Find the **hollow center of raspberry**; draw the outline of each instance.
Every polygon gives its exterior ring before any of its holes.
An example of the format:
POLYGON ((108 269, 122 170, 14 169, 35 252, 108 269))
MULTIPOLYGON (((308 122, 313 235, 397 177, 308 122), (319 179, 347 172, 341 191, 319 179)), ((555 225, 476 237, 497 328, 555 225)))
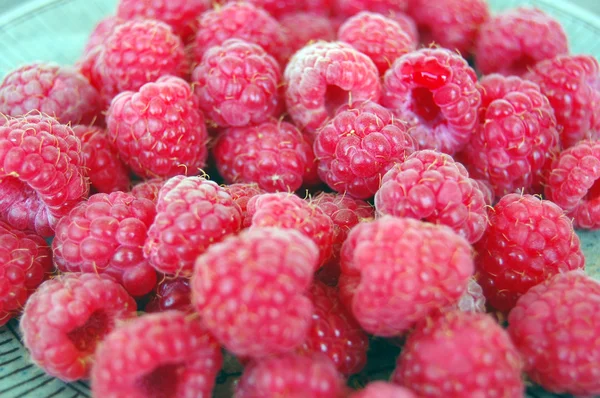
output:
POLYGON ((588 191, 585 197, 585 200, 589 201, 593 200, 600 199, 600 179, 597 179, 592 186, 588 191))
POLYGON ((433 97, 433 93, 425 87, 419 87, 412 90, 412 111, 425 121, 430 122, 434 121, 439 117, 441 113, 441 109, 435 104, 433 97))
POLYGON ((184 368, 181 364, 167 364, 159 366, 149 373, 142 377, 139 381, 139 385, 144 397, 153 398, 175 398, 177 393, 177 385, 179 377, 184 368))
POLYGON ((107 334, 110 328, 110 319, 104 311, 99 310, 92 313, 92 314, 84 325, 73 330, 67 334, 67 335, 78 351, 87 355, 93 354, 96 348, 97 343, 107 334))
POLYGON ((337 110, 339 108, 343 105, 347 105, 349 102, 349 92, 337 86, 333 85, 328 85, 326 90, 325 97, 325 104, 327 111, 330 116, 333 116, 337 110))

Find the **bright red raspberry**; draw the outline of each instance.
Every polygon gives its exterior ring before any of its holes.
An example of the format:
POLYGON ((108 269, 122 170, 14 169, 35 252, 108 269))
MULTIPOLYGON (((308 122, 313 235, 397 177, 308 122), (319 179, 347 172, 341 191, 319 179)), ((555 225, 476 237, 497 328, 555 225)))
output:
POLYGON ((164 184, 165 184, 166 180, 162 178, 154 178, 152 179, 143 181, 133 186, 130 193, 136 197, 141 199, 142 198, 147 199, 155 203, 157 202, 160 190, 164 184))
POLYGON ((336 369, 333 363, 321 354, 309 356, 294 354, 272 357, 253 362, 246 367, 235 392, 235 396, 239 398, 253 398, 276 397, 299 398, 307 397, 318 398, 340 398, 344 396, 346 391, 343 379, 336 369))
POLYGON ((247 207, 248 203, 252 197, 266 193, 267 192, 262 189, 255 183, 237 183, 233 184, 223 186, 223 188, 232 198, 235 204, 240 208, 245 227, 249 226, 250 220, 248 220, 248 225, 246 225, 247 211, 247 207))
POLYGON ((317 131, 314 147, 315 154, 318 160, 318 169, 320 178, 337 192, 346 193, 356 198, 365 199, 372 197, 379 188, 381 178, 395 163, 402 162, 414 151, 416 146, 415 142, 408 132, 405 124, 394 116, 391 111, 373 102, 367 102, 343 108, 330 120, 317 131))
POLYGON ((393 12, 384 15, 396 21, 401 27, 403 32, 407 34, 413 43, 419 44, 419 33, 415 21, 408 15, 404 13, 400 12, 393 12))
POLYGON ((63 124, 91 123, 102 110, 102 106, 99 93, 86 79, 83 75, 73 68, 50 63, 36 63, 23 66, 8 73, 0 84, 0 114, 17 117, 25 115, 32 111, 42 112, 55 118, 63 124))
POLYGON ((157 214, 154 222, 149 230, 147 239, 144 245, 144 254, 154 268, 163 273, 186 276, 191 274, 195 259, 211 245, 221 240, 226 236, 240 230, 242 223, 241 211, 232 198, 225 190, 214 182, 206 180, 201 177, 192 177, 176 176, 167 181, 161 188, 156 206, 157 214))
POLYGON ((195 62, 201 62, 204 54, 209 48, 221 44, 227 39, 235 38, 259 45, 268 53, 284 65, 290 55, 290 50, 283 27, 266 11, 246 2, 234 2, 205 12, 200 16, 199 27, 193 45, 193 54, 195 62))
POLYGON ((171 310, 176 310, 188 313, 193 313, 194 309, 191 302, 191 294, 190 279, 182 277, 174 278, 165 277, 157 286, 145 308, 145 312, 151 313, 168 311, 171 310))
POLYGON ((16 229, 35 231, 38 235, 51 236, 59 219, 67 214, 74 206, 87 197, 89 189, 81 148, 81 142, 69 127, 44 114, 29 114, 19 118, 6 117, 0 124, 0 218, 16 229))
POLYGON ((289 46, 293 53, 307 45, 320 40, 327 41, 334 41, 337 36, 330 19, 326 16, 317 14, 313 12, 299 12, 283 15, 279 21, 287 34, 289 46))
POLYGON ((192 284, 193 302, 205 327, 234 355, 249 357, 262 357, 291 351, 304 341, 310 326, 313 307, 306 293, 318 264, 318 250, 316 245, 298 231, 279 228, 257 228, 244 231, 210 247, 197 259, 192 284))
POLYGON ((524 397, 524 386, 521 376, 522 363, 517 350, 511 341, 509 335, 490 315, 455 311, 423 321, 408 338, 398 361, 396 369, 392 377, 393 382, 409 387, 420 397, 428 398, 439 397, 450 398, 488 396, 515 398, 524 397))
POLYGON ((322 265, 331 255, 334 236, 334 226, 331 218, 316 205, 292 194, 282 192, 259 195, 252 198, 248 201, 246 219, 251 220, 250 224, 252 228, 275 227, 297 230, 312 240, 317 246, 319 250, 318 264, 322 265))
POLYGON ((554 58, 542 61, 530 68, 529 72, 524 77, 538 84, 543 94, 547 96, 554 111, 559 127, 562 145, 566 148, 574 145, 585 138, 600 138, 600 66, 594 57, 585 55, 561 55, 554 58))
POLYGON ((128 191, 130 184, 129 175, 129 171, 119 158, 117 149, 113 145, 105 129, 96 126, 76 125, 71 128, 75 134, 80 140, 82 144, 81 150, 89 178, 92 186, 96 191, 106 193, 117 191, 128 191))
POLYGON ((134 317, 136 313, 136 303, 127 293, 124 288, 108 276, 92 274, 64 274, 44 282, 31 296, 25 306, 20 323, 24 345, 29 351, 32 360, 48 374, 66 381, 71 381, 87 378, 95 358, 95 350, 99 342, 116 327, 119 321, 134 317))
POLYGON ((421 149, 435 149, 451 155, 463 149, 478 126, 477 112, 481 103, 481 96, 477 88, 477 77, 474 71, 460 55, 447 49, 437 48, 425 48, 400 56, 384 75, 382 105, 394 110, 397 116, 409 125, 411 134, 418 142, 421 149))
POLYGON ((521 76, 538 62, 559 55, 568 53, 568 43, 566 34, 559 22, 540 9, 520 7, 511 9, 495 15, 480 27, 475 49, 476 66, 482 74, 499 73, 505 75, 512 75, 521 76))
POLYGON ((370 11, 379 13, 384 15, 388 15, 392 12, 405 12, 409 7, 410 0, 333 0, 333 11, 335 15, 343 16, 347 18, 352 16, 362 11, 370 11))
POLYGON ((497 310, 507 312, 514 306, 518 298, 532 287, 558 273, 584 268, 584 256, 580 247, 580 241, 573 229, 571 221, 557 205, 552 202, 530 195, 509 194, 503 197, 489 213, 489 226, 483 237, 475 246, 477 252, 476 263, 478 272, 477 278, 484 291, 487 301, 497 310))
POLYGON ((130 322, 110 333, 97 351, 96 360, 91 377, 91 388, 93 396, 120 398, 174 397, 210 397, 222 362, 222 355, 218 343, 201 327, 200 322, 179 311, 170 311, 162 313, 145 315, 130 322))
POLYGON ((467 288, 468 282, 474 271, 471 248, 468 242, 446 226, 431 224, 408 218, 385 216, 374 221, 359 224, 352 230, 342 248, 342 272, 346 278, 346 297, 351 292, 350 307, 357 320, 367 332, 380 336, 395 336, 408 329, 437 309, 456 303, 467 288))
POLYGON ((346 43, 338 42, 318 42, 304 47, 291 58, 284 72, 284 82, 286 86, 286 103, 289 114, 299 128, 306 130, 310 133, 314 133, 329 117, 333 116, 338 108, 343 105, 369 100, 378 101, 381 94, 381 86, 377 68, 371 59, 346 43))
POLYGON ((242 1, 253 4, 255 7, 263 9, 276 18, 283 19, 291 14, 306 11, 319 14, 316 15, 329 15, 331 7, 330 2, 332 0, 229 0, 229 2, 238 2, 242 1))
POLYGON ((94 27, 87 40, 85 47, 83 51, 84 55, 90 52, 99 46, 102 46, 106 39, 113 31, 118 25, 119 25, 126 21, 114 15, 109 15, 99 21, 94 27))
POLYGON ((417 398, 417 396, 411 391, 403 387, 383 381, 375 381, 370 383, 363 389, 350 395, 350 398, 417 398))
POLYGON ((140 177, 169 177, 181 174, 197 174, 199 169, 204 167, 206 161, 208 136, 203 114, 198 107, 198 99, 194 96, 191 86, 181 78, 165 76, 154 82, 145 84, 136 92, 124 92, 114 98, 107 114, 107 127, 109 135, 115 144, 123 161, 140 177))
POLYGON ((27 299, 45 279, 47 279, 53 270, 52 255, 50 248, 44 239, 30 231, 19 231, 0 220, 0 326, 4 325, 12 318, 19 314, 27 299))
POLYGON ((560 274, 545 282, 532 288, 520 298, 508 317, 509 323, 508 331, 513 341, 519 350, 525 362, 524 370, 530 378, 550 392, 572 394, 576 396, 600 396, 600 380, 597 375, 600 370, 600 342, 598 338, 600 334, 600 282, 579 271, 573 271, 564 274, 560 274))
POLYGON ((554 155, 558 148, 559 142, 556 120, 548 99, 541 93, 537 85, 517 77, 506 77, 496 74, 484 77, 481 81, 482 104, 480 110, 480 127, 464 150, 465 163, 472 178, 487 180, 493 188, 496 198, 523 189, 527 191, 536 190, 544 167, 554 155))
POLYGON ((455 161, 448 155, 430 150, 423 150, 412 153, 403 163, 398 163, 383 176, 380 187, 375 196, 375 204, 378 214, 419 219, 436 224, 443 224, 448 226, 471 243, 478 241, 487 228, 487 211, 484 193, 480 189, 478 184, 471 178, 463 165, 455 161))
POLYGON ((222 127, 236 126, 244 127, 250 124, 260 123, 275 115, 281 101, 279 94, 278 86, 281 79, 281 70, 276 60, 258 45, 238 39, 228 39, 221 44, 210 48, 205 52, 198 66, 193 70, 192 79, 195 94, 198 95, 200 107, 208 118, 216 125, 222 127))

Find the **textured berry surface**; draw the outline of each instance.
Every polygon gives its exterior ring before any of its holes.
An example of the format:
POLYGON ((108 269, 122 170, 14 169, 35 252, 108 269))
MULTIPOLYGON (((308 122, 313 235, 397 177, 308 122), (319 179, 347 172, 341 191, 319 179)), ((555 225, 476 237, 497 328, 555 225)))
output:
POLYGON ((229 0, 229 2, 244 1, 252 4, 257 7, 265 10, 270 14, 278 19, 282 19, 289 15, 289 14, 306 11, 317 13, 317 15, 328 15, 331 10, 331 0, 229 0))
POLYGON ((285 98, 288 111, 297 126, 310 132, 315 132, 327 118, 333 116, 336 110, 342 105, 369 100, 378 101, 381 94, 381 87, 377 68, 371 59, 346 43, 338 42, 318 42, 304 47, 292 57, 286 67, 284 74, 284 82, 286 86, 285 98))
POLYGON ((318 168, 319 176, 334 190, 341 193, 346 193, 356 198, 365 199, 372 197, 379 188, 382 176, 397 162, 403 162, 416 148, 415 140, 408 134, 406 125, 394 117, 391 111, 373 102, 365 102, 358 105, 340 109, 338 113, 317 132, 314 146, 315 154, 318 160, 318 168))
POLYGON ((409 8, 409 4, 411 0, 332 0, 334 14, 345 17, 350 17, 362 11, 370 11, 379 13, 384 15, 388 15, 392 12, 402 12, 409 8))
POLYGON ((129 193, 116 192, 109 194, 96 194, 76 207, 66 216, 61 219, 56 228, 56 235, 52 243, 55 263, 58 269, 64 272, 104 273, 111 276, 125 287, 132 296, 141 296, 150 292, 157 283, 156 272, 144 258, 142 248, 156 213, 154 203, 147 199, 139 199, 129 193))
POLYGON ((253 357, 262 357, 291 351, 305 340, 310 326, 313 307, 306 293, 318 263, 318 250, 314 243, 297 231, 278 228, 259 228, 245 231, 212 246, 197 259, 192 283, 193 301, 204 325, 227 350, 238 356, 253 357))
POLYGON ((408 124, 421 149, 435 149, 452 155, 464 147, 477 127, 477 111, 481 103, 481 96, 476 86, 477 80, 475 72, 460 55, 446 49, 425 48, 404 55, 397 59, 384 75, 382 105, 394 110, 398 117, 408 124))
POLYGON ((495 74, 484 77, 481 81, 482 104, 480 110, 480 127, 471 139, 465 150, 466 165, 472 178, 487 180, 493 188, 496 198, 523 189, 536 192, 544 167, 555 154, 560 143, 554 114, 547 98, 540 91, 536 84, 516 77, 505 77, 495 74))
POLYGON ((44 239, 30 231, 19 231, 5 223, 0 221, 0 327, 20 312, 27 299, 44 280, 48 278, 53 269, 52 256, 51 250, 44 239))
POLYGON ((125 289, 108 276, 92 274, 65 274, 44 282, 26 303, 20 325, 23 336, 23 343, 28 350, 32 360, 48 374, 66 381, 71 381, 87 378, 94 360, 94 352, 99 342, 112 330, 116 327, 119 321, 135 316, 136 303, 127 293, 125 289))
POLYGON ((175 397, 210 397, 215 383, 216 376, 221 366, 222 356, 219 345, 201 326, 197 319, 191 319, 184 313, 176 311, 169 311, 165 313, 146 315, 128 323, 109 334, 98 350, 96 362, 92 372, 91 390, 94 396, 120 398, 175 397))
POLYGON ((190 279, 181 277, 177 278, 171 278, 165 277, 157 286, 150 300, 145 307, 145 311, 150 313, 161 312, 172 310, 176 310, 188 313, 193 313, 194 309, 191 303, 191 294, 190 279))
POLYGON ((168 177, 180 174, 196 174, 200 168, 204 167, 207 155, 206 143, 208 138, 204 117, 198 106, 198 99, 194 96, 190 85, 182 79, 166 75, 155 82, 145 84, 136 92, 130 91, 121 93, 112 102, 107 115, 107 123, 109 135, 114 142, 122 159, 140 177, 168 177))
POLYGON ((373 222, 359 224, 350 233, 342 248, 342 272, 345 277, 345 297, 351 297, 351 302, 344 300, 345 304, 350 306, 355 317, 367 332, 380 336, 395 336, 408 329, 435 310, 457 302, 466 289, 468 282, 474 271, 471 248, 467 241, 452 231, 449 227, 431 224, 408 218, 385 216, 373 222))
POLYGON ((383 74, 393 63, 398 57, 408 52, 415 50, 417 43, 413 41, 408 33, 404 32, 400 24, 391 17, 386 17, 378 13, 363 11, 348 19, 340 26, 338 33, 338 39, 351 45, 359 51, 370 57, 377 67, 380 74, 383 74))
POLYGON ((403 387, 390 383, 382 381, 375 381, 370 383, 363 389, 350 395, 350 398, 417 398, 417 396, 411 391, 403 387))
POLYGON ((503 197, 489 213, 489 226, 483 237, 475 246, 477 253, 476 261, 478 281, 482 287, 489 303, 498 310, 508 312, 515 304, 518 298, 529 289, 556 274, 584 267, 584 257, 580 247, 580 241, 573 229, 571 221, 555 203, 529 195, 510 194, 503 197))
POLYGON ((119 25, 126 21, 114 15, 109 15, 98 22, 94 27, 87 40, 85 47, 83 51, 84 56, 97 48, 102 46, 105 41, 110 35, 118 25, 119 25))
POLYGON ((550 280, 531 289, 519 299, 515 308, 510 312, 508 332, 519 350, 525 362, 524 369, 530 378, 551 392, 560 393, 568 393, 578 396, 600 396, 600 381, 597 376, 600 369, 600 342, 598 338, 600 331, 600 283, 579 271, 574 271, 555 276, 550 280))
POLYGON ((593 137, 600 139, 600 66, 595 58, 591 56, 581 55, 567 56, 565 55, 539 62, 524 77, 539 85, 542 93, 547 96, 554 111, 558 125, 563 128, 560 133, 563 147, 570 147, 585 138, 593 137))
POLYGON ((327 41, 334 41, 336 37, 336 32, 333 27, 330 19, 326 16, 317 14, 313 12, 299 12, 283 15, 279 21, 286 33, 290 50, 294 53, 310 43, 320 40, 327 41))
POLYGON ((150 228, 147 239, 144 245, 144 253, 154 268, 163 273, 190 275, 192 271, 195 259, 211 245, 221 240, 228 234, 235 233, 241 228, 242 220, 241 211, 228 193, 214 182, 206 180, 201 177, 192 177, 176 176, 167 181, 160 190, 156 206, 157 214, 154 222, 150 228))
POLYGON ((433 223, 447 225, 471 243, 478 241, 484 233, 487 226, 487 214, 485 197, 478 184, 470 178, 467 171, 462 164, 454 161, 451 156, 430 150, 424 150, 415 152, 407 158, 405 162, 397 164, 384 175, 380 187, 375 196, 375 206, 379 215, 391 215, 399 217, 409 217, 419 219, 433 223))
POLYGON ((245 227, 249 226, 250 220, 246 220, 247 210, 248 203, 252 197, 266 193, 263 189, 262 189, 255 183, 236 183, 232 184, 223 186, 223 188, 232 198, 234 202, 240 209, 244 223, 245 227), (246 226, 246 221, 249 223, 246 226))
POLYGON ((470 279, 468 284, 467 289, 463 294, 455 307, 459 310, 465 312, 473 312, 486 313, 486 301, 484 293, 482 288, 477 282, 474 278, 470 279))
POLYGON ((476 65, 482 74, 499 73, 505 75, 523 75, 529 68, 534 66, 537 62, 557 56, 568 52, 567 36, 560 23, 540 9, 520 7, 507 10, 494 16, 481 26, 475 48, 476 65))
POLYGON ((27 114, 31 111, 39 111, 54 117, 64 124, 91 123, 101 110, 100 95, 92 85, 76 69, 51 63, 44 64, 36 63, 23 66, 7 74, 0 85, 0 114, 17 117, 27 114))
POLYGON ((392 12, 385 15, 394 20, 399 24, 403 31, 403 32, 407 34, 411 40, 413 42, 417 44, 420 42, 419 37, 419 33, 415 21, 408 15, 404 13, 400 12, 392 12))
POLYGON ((152 179, 143 181, 133 186, 130 193, 138 198, 142 199, 147 199, 155 203, 157 202, 160 190, 166 181, 165 179, 161 178, 154 178, 152 179))
POLYGON ((81 143, 70 128, 45 115, 33 113, 19 118, 6 117, 0 125, 0 190, 2 194, 0 198, 0 218, 16 229, 31 230, 42 236, 51 236, 58 220, 65 215, 77 204, 88 195, 89 187, 85 172, 83 157, 81 153, 81 143))
POLYGON ((398 360, 398 365, 392 377, 393 382, 410 387, 420 397, 438 397, 451 398, 485 396, 515 398, 524 397, 524 386, 521 377, 522 364, 517 350, 511 341, 509 335, 489 315, 455 311, 423 322, 409 337, 398 360))

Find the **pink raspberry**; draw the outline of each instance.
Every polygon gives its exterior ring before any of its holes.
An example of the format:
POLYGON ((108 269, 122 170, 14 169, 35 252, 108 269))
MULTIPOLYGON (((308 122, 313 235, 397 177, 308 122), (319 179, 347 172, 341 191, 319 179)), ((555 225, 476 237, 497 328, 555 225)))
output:
POLYGON ((510 194, 503 197, 489 213, 489 226, 483 237, 475 246, 477 252, 476 263, 478 271, 477 278, 490 304, 499 311, 508 312, 515 304, 518 298, 531 288, 556 274, 584 268, 584 256, 581 250, 579 238, 575 233, 570 220, 557 205, 552 202, 529 195, 510 194))
POLYGON ((334 226, 331 218, 316 205, 291 194, 281 192, 259 195, 252 198, 248 201, 246 219, 250 221, 251 228, 276 227, 297 230, 312 240, 316 245, 319 251, 318 265, 322 265, 331 255, 334 236, 334 226))
POLYGON ((400 12, 392 12, 386 15, 387 17, 392 19, 398 23, 402 29, 403 32, 408 35, 412 42, 418 44, 420 40, 419 39, 419 33, 415 21, 408 15, 404 13, 400 12))
POLYGON ((358 50, 368 56, 374 62, 378 69, 380 74, 385 73, 399 56, 415 50, 417 43, 413 41, 408 33, 404 32, 400 24, 395 21, 392 17, 389 18, 374 12, 363 11, 346 20, 339 29, 338 34, 338 39, 351 45, 358 50))
POLYGON ((118 156, 118 152, 112 143, 105 129, 96 126, 76 125, 72 127, 74 133, 80 140, 82 144, 81 150, 89 178, 92 186, 96 191, 101 192, 108 193, 116 191, 127 191, 130 185, 129 172, 118 156))
POLYGON ((489 206, 493 205, 494 201, 494 193, 492 187, 488 181, 486 180, 478 179, 473 180, 476 182, 479 188, 482 192, 484 194, 485 202, 488 206, 489 206))
POLYGON ((232 353, 239 356, 262 357, 291 351, 305 340, 310 326, 313 307, 310 300, 305 294, 312 280, 312 276, 318 264, 318 249, 314 243, 297 231, 278 228, 257 228, 244 231, 210 247, 197 259, 192 284, 193 302, 200 315, 203 325, 232 353))
POLYGON ((200 168, 204 167, 207 156, 206 144, 208 137, 203 115, 198 106, 198 100, 193 94, 191 86, 182 79, 166 75, 155 82, 145 84, 136 92, 124 92, 114 98, 107 114, 108 133, 115 144, 122 159, 140 177, 169 177, 180 174, 196 174, 200 168))
POLYGON ((412 153, 403 163, 396 164, 384 175, 380 187, 375 196, 375 204, 378 214, 419 219, 436 224, 443 224, 448 226, 471 243, 478 241, 487 228, 487 214, 485 197, 478 184, 471 178, 463 165, 455 161, 448 155, 430 150, 423 150, 412 153))
POLYGON ((280 19, 280 20, 294 13, 307 11, 319 14, 316 15, 329 15, 331 6, 330 4, 331 0, 227 0, 230 2, 238 2, 242 1, 253 4, 255 7, 263 9, 276 18, 280 19))
POLYGON ((52 63, 35 63, 23 66, 8 73, 0 84, 0 114, 17 117, 25 115, 32 111, 39 111, 54 117, 63 124, 91 123, 102 109, 99 93, 78 71, 70 67, 62 66, 52 63))
POLYGON ((367 102, 340 109, 338 113, 318 130, 314 145, 315 154, 318 160, 318 169, 320 178, 337 192, 346 193, 356 198, 365 199, 372 197, 379 188, 382 175, 396 163, 401 162, 415 150, 415 142, 408 132, 405 124, 394 116, 391 111, 373 102, 367 102))
POLYGON ((334 14, 348 18, 362 11, 370 11, 379 13, 384 15, 388 15, 392 12, 404 12, 409 8, 410 0, 333 0, 333 8, 334 14))
POLYGON ((472 178, 486 180, 490 183, 497 198, 517 190, 536 191, 542 177, 542 170, 558 150, 559 140, 555 116, 547 98, 542 94, 536 84, 516 77, 506 77, 496 74, 484 77, 481 81, 482 104, 480 110, 480 128, 472 137, 464 152, 465 162, 472 178))
POLYGON ((505 75, 514 75, 521 76, 538 62, 559 55, 568 53, 568 43, 566 34, 559 22, 540 9, 520 7, 507 10, 494 16, 481 26, 475 48, 476 67, 484 74, 499 73, 505 75))
POLYGON ((288 13, 281 17, 279 21, 287 34, 290 50, 294 53, 307 45, 320 40, 327 41, 334 41, 337 36, 330 19, 326 16, 311 12, 297 12, 295 13, 288 13))
POLYGON ((136 197, 142 199, 147 199, 155 203, 157 202, 160 190, 164 184, 165 184, 166 180, 162 178, 155 178, 143 181, 133 186, 130 193, 136 197))
POLYGON ((154 222, 148 232, 148 237, 144 245, 144 254, 154 268, 163 273, 187 276, 191 274, 196 257, 201 254, 211 245, 222 240, 225 236, 237 232, 241 227, 242 220, 241 211, 228 193, 214 182, 206 180, 201 177, 192 177, 176 176, 167 181, 161 188, 156 206, 157 214, 154 222))
POLYGON ((600 66, 593 56, 579 55, 571 56, 561 55, 554 58, 542 61, 532 67, 525 77, 539 85, 542 93, 547 96, 554 111, 559 127, 562 145, 566 148, 574 145, 585 138, 600 138, 600 66))
POLYGON ((346 43, 338 42, 318 42, 304 47, 291 58, 284 72, 284 82, 286 86, 286 103, 289 114, 299 128, 306 130, 310 133, 314 133, 328 117, 333 116, 338 108, 342 105, 369 100, 378 101, 381 94, 381 86, 377 68, 371 59, 346 43))
POLYGON ((192 79, 195 93, 199 99, 200 108, 212 122, 221 127, 235 126, 244 127, 250 124, 260 123, 275 115, 281 101, 279 95, 278 86, 281 79, 281 71, 277 61, 259 46, 239 39, 228 39, 221 44, 210 48, 204 53, 198 66, 193 70, 192 79))
POLYGON ((191 302, 191 293, 190 280, 184 277, 174 278, 165 277, 157 286, 145 308, 145 312, 152 313, 159 312, 163 312, 171 310, 176 310, 188 313, 194 313, 194 309, 191 302))
MULTIPOLYGON (((252 197, 266 193, 266 192, 255 183, 236 183, 232 184, 223 186, 224 191, 228 193, 232 198, 235 204, 240 208, 242 216, 244 220, 244 225, 247 217, 247 209, 248 203, 252 197)), ((243 226, 249 226, 248 224, 243 226)), ((250 220, 247 221, 250 223, 250 220)))
POLYGON ((83 51, 85 58, 85 55, 90 53, 98 47, 102 47, 105 41, 110 35, 118 25, 119 25, 126 21, 114 15, 109 15, 98 22, 90 34, 86 43, 86 45, 83 51))
POLYGON ((425 48, 400 56, 384 75, 382 105, 394 110, 398 117, 409 125, 411 134, 418 142, 421 149, 435 149, 451 155, 461 150, 467 143, 478 126, 477 112, 481 103, 481 96, 477 88, 477 78, 475 72, 460 55, 445 49, 425 48))
POLYGON ((53 269, 52 252, 44 239, 30 231, 19 231, 0 220, 0 326, 4 325, 12 318, 18 315, 29 297, 44 280, 48 278, 53 269))
POLYGON ((352 230, 342 248, 342 272, 346 279, 344 282, 346 291, 344 295, 350 298, 350 302, 346 301, 358 321, 367 332, 384 337, 397 335, 405 331, 437 309, 456 303, 467 288, 468 282, 474 271, 471 248, 467 241, 452 231, 449 227, 431 224, 408 218, 385 216, 372 222, 361 223, 352 230))
POLYGON ((511 341, 507 332, 489 315, 476 313, 468 313, 456 311, 439 316, 421 323, 408 338, 398 361, 397 367, 392 377, 393 382, 409 387, 420 397, 426 398, 441 397, 465 397, 490 396, 515 398, 524 396, 524 386, 521 377, 522 364, 517 350, 511 341))
POLYGON ((519 299, 515 308, 510 312, 508 332, 524 359, 525 371, 530 378, 550 392, 572 394, 576 396, 600 396, 600 380, 597 376, 599 370, 600 346, 600 282, 579 271, 573 271, 564 274, 560 274, 545 282, 532 288, 519 299))
POLYGON ((89 187, 86 176, 80 141, 69 127, 46 115, 33 113, 19 118, 6 117, 0 124, 0 194, 0 218, 16 229, 35 231, 38 235, 51 236, 59 219, 69 213, 70 210, 88 195, 89 187))
POLYGON ((222 356, 219 345, 201 326, 199 320, 188 317, 184 312, 170 311, 164 313, 145 315, 130 322, 110 333, 97 351, 96 360, 91 377, 91 389, 94 396, 101 397, 130 398, 165 397, 211 397, 216 378, 222 363, 222 356))
POLYGON ((270 120, 261 124, 253 126, 235 127, 224 130, 218 137, 213 149, 213 153, 220 175, 229 183, 257 183, 259 187, 269 192, 283 191, 288 192, 296 191, 301 187, 306 176, 316 172, 316 162, 312 147, 300 131, 293 124, 275 120, 270 120))
POLYGON ((142 249, 156 213, 154 203, 146 199, 139 199, 129 193, 115 192, 110 194, 99 193, 91 196, 88 201, 83 202, 72 210, 69 214, 61 219, 56 228, 56 235, 52 243, 55 264, 59 270, 65 272, 106 273, 123 285, 131 296, 141 296, 150 292, 157 283, 156 273, 144 258, 142 249))
POLYGON ((318 398, 340 398, 345 396, 346 388, 342 378, 331 361, 321 354, 309 356, 289 354, 285 355, 267 358, 253 363, 246 367, 235 392, 235 396, 239 398, 253 398, 276 397, 299 398, 307 397, 318 398))
POLYGON ((363 389, 350 395, 350 398, 417 398, 417 396, 411 391, 403 387, 382 381, 372 381, 363 389))
POLYGON ((47 373, 64 381, 71 381, 87 378, 95 358, 95 350, 99 342, 117 326, 118 322, 136 316, 136 303, 127 293, 124 288, 108 276, 92 274, 64 274, 44 282, 31 296, 26 303, 20 323, 24 345, 28 350, 32 360, 47 373))

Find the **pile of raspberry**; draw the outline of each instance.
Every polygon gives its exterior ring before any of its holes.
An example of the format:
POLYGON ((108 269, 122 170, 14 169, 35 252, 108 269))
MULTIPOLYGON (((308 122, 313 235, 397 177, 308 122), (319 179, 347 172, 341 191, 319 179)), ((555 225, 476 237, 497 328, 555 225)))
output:
POLYGON ((600 65, 593 56, 570 54, 567 37, 559 22, 541 9, 517 8, 493 14, 485 0, 221 0, 120 0, 117 9, 94 26, 84 51, 74 66, 40 62, 17 67, 0 82, 0 326, 17 318, 31 360, 50 375, 67 382, 89 379, 94 397, 132 398, 235 397, 417 398, 519 397, 538 391, 600 397, 600 281, 585 272, 586 260, 576 230, 600 230, 600 65))

